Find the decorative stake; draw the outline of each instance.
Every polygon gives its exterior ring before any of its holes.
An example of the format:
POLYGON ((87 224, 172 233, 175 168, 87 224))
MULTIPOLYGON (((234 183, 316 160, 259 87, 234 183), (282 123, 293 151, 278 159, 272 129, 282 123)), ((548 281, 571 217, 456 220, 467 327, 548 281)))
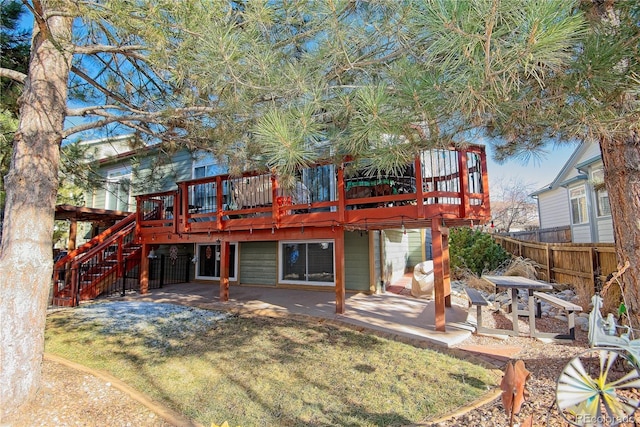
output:
POLYGON ((525 400, 525 395, 528 395, 525 389, 525 384, 531 373, 526 369, 523 360, 517 360, 514 366, 509 361, 505 369, 505 373, 501 382, 500 387, 503 391, 502 396, 502 401, 506 412, 510 417, 510 426, 513 426, 514 416, 520 412, 521 407, 525 400))

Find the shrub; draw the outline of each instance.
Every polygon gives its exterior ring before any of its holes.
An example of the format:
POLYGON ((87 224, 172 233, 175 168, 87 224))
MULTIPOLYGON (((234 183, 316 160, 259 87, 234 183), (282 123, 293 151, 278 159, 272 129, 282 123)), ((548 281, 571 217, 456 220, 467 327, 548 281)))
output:
POLYGON ((472 229, 468 227, 451 228, 449 238, 450 264, 452 270, 461 269, 467 269, 479 276, 484 272, 492 271, 499 267, 505 261, 511 257, 501 246, 494 242, 490 235, 481 231, 472 229))

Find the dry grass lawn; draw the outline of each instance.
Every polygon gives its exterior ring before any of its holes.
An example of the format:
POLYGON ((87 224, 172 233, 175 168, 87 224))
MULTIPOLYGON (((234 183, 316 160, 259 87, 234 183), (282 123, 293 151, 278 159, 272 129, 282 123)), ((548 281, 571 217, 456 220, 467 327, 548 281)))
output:
POLYGON ((136 312, 123 306, 117 312, 107 312, 108 318, 87 315, 90 310, 107 306, 94 304, 82 309, 66 310, 49 315, 46 333, 46 351, 97 369, 107 371, 160 402, 207 426, 228 421, 230 426, 316 426, 325 425, 380 426, 405 425, 437 418, 481 397, 499 382, 495 372, 436 351, 420 349, 363 332, 328 325, 320 321, 279 318, 222 316, 209 322, 207 310, 189 309, 189 315, 157 312, 155 317, 146 311, 131 318, 126 313, 136 312))

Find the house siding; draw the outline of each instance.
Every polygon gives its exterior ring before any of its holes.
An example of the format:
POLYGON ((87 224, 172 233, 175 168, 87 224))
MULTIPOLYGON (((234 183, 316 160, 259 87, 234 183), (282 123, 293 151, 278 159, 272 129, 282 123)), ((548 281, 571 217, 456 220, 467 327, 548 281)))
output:
POLYGON ((573 243, 590 243, 593 241, 591 237, 591 226, 587 223, 588 224, 572 225, 572 239, 573 243))
MULTIPOLYGON (((106 205, 106 191, 104 188, 94 189, 91 199, 90 207, 100 209, 104 209, 106 205)), ((107 175, 108 171, 109 170, 102 170, 98 172, 100 176, 105 180, 107 175)))
POLYGON ((388 283, 393 283, 401 279, 407 271, 410 271, 409 256, 409 240, 408 235, 403 233, 402 230, 385 230, 383 234, 384 238, 384 259, 385 281, 388 283))
POLYGON ((539 195, 538 198, 539 212, 540 228, 543 229, 570 225, 570 211, 568 197, 568 193, 566 189, 562 187, 556 189, 539 195))
MULTIPOLYGON (((128 157, 104 164, 98 169, 98 173, 103 179, 107 178, 110 172, 123 169, 131 170, 131 190, 130 194, 132 198, 137 195, 155 192, 169 191, 177 188, 175 182, 191 179, 193 155, 187 150, 179 150, 168 159, 155 156, 155 151, 151 151, 132 158, 128 157)), ((92 196, 87 198, 88 204, 94 208, 106 208, 106 188, 100 188, 95 190, 92 196)), ((135 210, 132 205, 131 210, 135 210)))
POLYGON ((412 229, 406 231, 409 238, 409 253, 408 266, 411 272, 415 265, 425 260, 425 252, 422 243, 422 238, 423 230, 419 229, 412 229))
POLYGON ((381 231, 374 230, 369 232, 370 238, 370 245, 372 246, 373 254, 373 275, 372 273, 374 289, 385 280, 382 274, 382 256, 381 235, 381 231))
POLYGON ((592 181, 592 172, 596 169, 603 167, 600 157, 600 146, 594 142, 587 142, 579 145, 548 189, 537 193, 540 222, 540 229, 546 229, 571 225, 572 241, 576 243, 613 242, 613 224, 610 216, 597 217, 596 195, 592 181), (584 186, 586 193, 587 216, 585 224, 571 224, 572 218, 569 196, 569 189, 579 186, 584 186), (580 175, 582 179, 575 180, 580 175), (568 184, 568 188, 563 187, 568 184))
POLYGON ((607 243, 613 243, 614 241, 613 225, 611 217, 604 217, 597 220, 598 242, 607 243))
POLYGON ((345 289, 351 291, 363 291, 367 292, 371 289, 370 278, 370 266, 369 243, 368 233, 352 232, 345 232, 345 289))
POLYGON ((159 192, 172 190, 177 188, 175 183, 181 181, 191 179, 193 159, 191 153, 186 150, 180 150, 173 155, 168 159, 163 159, 152 156, 147 156, 142 159, 138 168, 138 172, 134 175, 133 196, 153 192, 159 192))
POLYGON ((600 148, 598 144, 592 143, 591 144, 587 144, 586 148, 584 152, 580 157, 576 164, 580 163, 582 161, 599 156, 601 155, 600 148))
MULTIPOLYGON (((266 285, 273 286, 277 285, 278 269, 278 248, 279 242, 273 241, 269 242, 245 242, 241 244, 239 257, 240 283, 248 285, 266 285)), ((370 291, 370 284, 369 249, 368 237, 365 233, 361 237, 359 232, 347 232, 345 236, 345 273, 346 289, 352 291, 370 291)))
POLYGON ((268 242, 245 242, 240 245, 239 250, 239 274, 240 272, 239 280, 241 284, 252 285, 264 285, 275 286, 277 282, 278 248, 278 243, 274 241, 268 242))

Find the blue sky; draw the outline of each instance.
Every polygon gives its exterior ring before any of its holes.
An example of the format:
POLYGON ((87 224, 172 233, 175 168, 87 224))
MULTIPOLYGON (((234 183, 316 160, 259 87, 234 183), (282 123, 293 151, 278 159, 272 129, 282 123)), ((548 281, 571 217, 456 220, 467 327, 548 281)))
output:
POLYGON ((531 184, 535 189, 539 189, 553 181, 573 152, 577 148, 577 143, 568 143, 558 146, 551 144, 546 149, 547 153, 544 159, 534 162, 532 158, 527 163, 523 163, 521 160, 515 159, 499 164, 494 161, 491 157, 492 154, 490 144, 486 143, 487 149, 489 179, 491 188, 502 180, 503 183, 507 183, 515 179, 520 178, 523 184, 531 184))

